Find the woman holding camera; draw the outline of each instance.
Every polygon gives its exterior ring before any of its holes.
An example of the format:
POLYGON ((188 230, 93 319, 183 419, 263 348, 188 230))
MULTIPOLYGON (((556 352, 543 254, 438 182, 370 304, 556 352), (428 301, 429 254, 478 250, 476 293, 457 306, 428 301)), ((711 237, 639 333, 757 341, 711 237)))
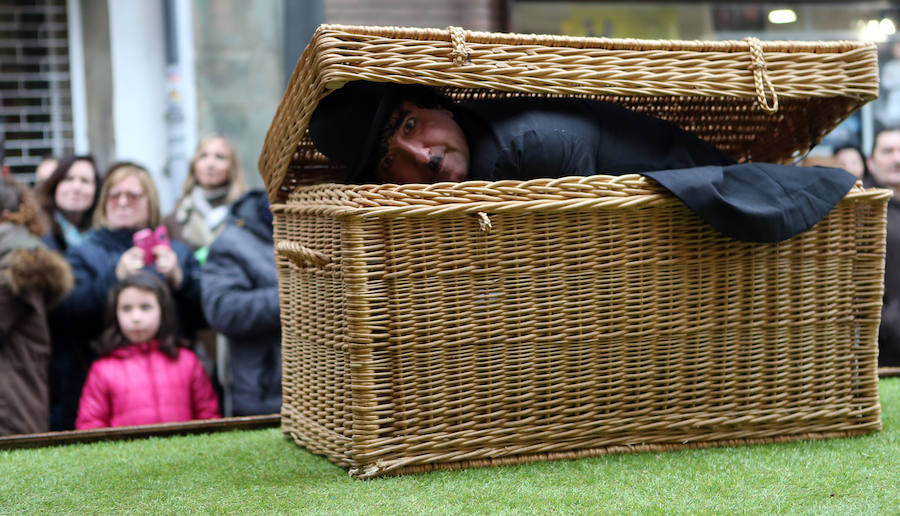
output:
MULTIPOLYGON (((76 346, 86 349, 89 342, 97 338, 103 329, 107 292, 122 279, 141 270, 148 270, 161 276, 171 289, 178 313, 182 335, 192 337, 196 328, 205 325, 200 304, 199 267, 188 245, 176 240, 167 240, 163 231, 157 229, 160 223, 158 194, 153 179, 143 167, 129 162, 112 164, 105 177, 94 216, 95 229, 82 245, 70 249, 65 256, 73 268, 76 286, 51 315, 51 323, 58 333, 76 342, 76 346), (146 228, 151 228, 151 240, 135 245, 135 234, 146 228)), ((81 372, 56 398, 58 403, 55 429, 73 428, 81 386, 90 363, 82 364, 81 372)))

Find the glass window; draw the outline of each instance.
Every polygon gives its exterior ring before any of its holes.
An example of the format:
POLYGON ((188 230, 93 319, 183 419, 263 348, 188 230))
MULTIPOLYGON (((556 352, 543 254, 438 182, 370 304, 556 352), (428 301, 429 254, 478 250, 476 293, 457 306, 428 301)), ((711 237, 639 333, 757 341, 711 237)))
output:
POLYGON ((900 126, 900 34, 896 33, 896 23, 900 23, 900 8, 889 1, 831 2, 786 2, 770 3, 748 2, 649 2, 573 1, 569 2, 513 0, 510 15, 511 31, 521 33, 555 34, 620 38, 699 40, 741 40, 749 35, 764 40, 869 40, 878 44, 881 73, 880 98, 852 116, 829 134, 816 151, 823 153, 846 143, 854 144, 868 151, 874 131, 883 126, 900 126))

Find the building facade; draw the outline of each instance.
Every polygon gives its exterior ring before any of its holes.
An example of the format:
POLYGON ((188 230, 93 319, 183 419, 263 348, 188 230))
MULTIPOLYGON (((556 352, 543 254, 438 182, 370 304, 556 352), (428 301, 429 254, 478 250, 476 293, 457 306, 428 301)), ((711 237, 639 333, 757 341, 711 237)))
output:
MULTIPOLYGON (((25 181, 32 181, 35 166, 45 154, 92 153, 102 168, 117 160, 133 160, 146 166, 158 182, 163 210, 173 208, 197 141, 206 134, 219 133, 235 142, 251 185, 262 186, 256 162, 269 124, 298 57, 319 23, 432 27, 462 26, 470 30, 554 33, 567 35, 683 39, 739 39, 750 34, 765 39, 859 39, 874 19, 886 41, 894 37, 885 23, 896 14, 890 2, 856 2, 816 5, 809 2, 784 2, 795 7, 796 21, 784 24, 767 20, 768 4, 707 2, 576 2, 513 0, 0 0, 0 114, 6 139, 7 164, 25 181)), ((859 138, 873 122, 857 116, 857 127, 847 129, 859 138)))

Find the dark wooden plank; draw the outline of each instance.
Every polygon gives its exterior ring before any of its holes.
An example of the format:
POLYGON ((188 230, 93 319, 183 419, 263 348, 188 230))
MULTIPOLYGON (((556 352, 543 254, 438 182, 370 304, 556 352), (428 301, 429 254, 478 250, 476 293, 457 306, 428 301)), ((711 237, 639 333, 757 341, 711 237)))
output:
POLYGON ((266 415, 227 418, 127 427, 123 427, 16 435, 0 437, 0 449, 41 447, 90 442, 133 439, 161 436, 207 433, 236 430, 246 430, 280 426, 280 414, 266 415))

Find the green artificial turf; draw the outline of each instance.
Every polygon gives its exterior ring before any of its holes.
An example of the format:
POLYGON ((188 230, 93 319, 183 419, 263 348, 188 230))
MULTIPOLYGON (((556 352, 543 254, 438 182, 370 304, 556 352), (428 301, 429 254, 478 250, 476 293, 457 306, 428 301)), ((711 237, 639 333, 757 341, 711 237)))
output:
POLYGON ((0 513, 114 513, 190 514, 195 513, 400 514, 570 514, 574 513, 683 514, 900 514, 900 377, 880 380, 884 431, 869 436, 768 445, 606 456, 586 459, 426 474, 362 481, 349 477, 345 471, 287 441, 277 429, 234 432, 0 452, 0 513))

